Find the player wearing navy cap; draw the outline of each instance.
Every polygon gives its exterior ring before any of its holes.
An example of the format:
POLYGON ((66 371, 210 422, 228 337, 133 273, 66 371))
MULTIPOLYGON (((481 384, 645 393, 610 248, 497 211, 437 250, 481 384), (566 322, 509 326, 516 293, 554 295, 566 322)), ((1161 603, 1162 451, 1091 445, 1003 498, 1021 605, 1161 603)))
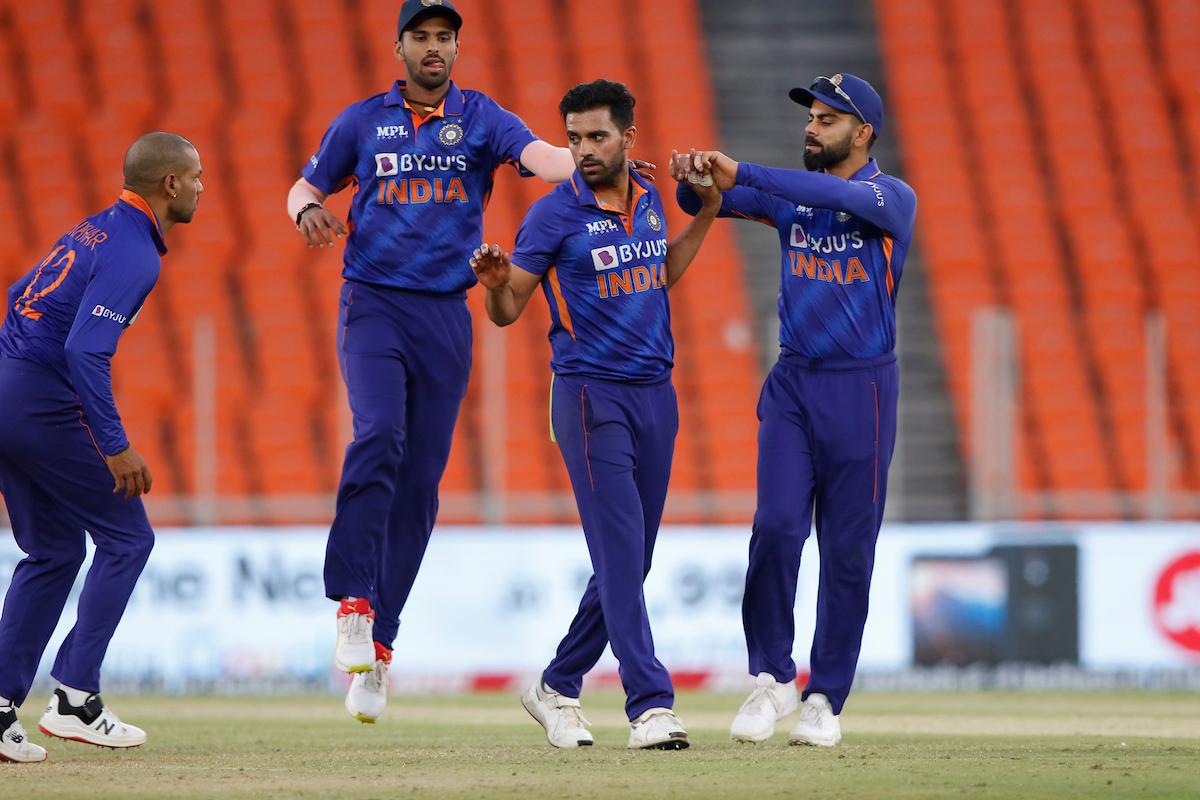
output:
POLYGON ((194 146, 178 135, 159 132, 140 137, 125 154, 125 187, 115 205, 83 221, 62 236, 43 259, 9 289, 7 314, 0 332, 0 484, 17 544, 28 555, 15 569, 0 618, 0 761, 42 761, 47 751, 27 740, 14 710, 26 700, 40 660, 61 615, 85 555, 85 537, 90 534, 96 550, 78 602, 77 622, 59 649, 52 674, 60 682, 39 725, 45 734, 106 747, 136 747, 147 740, 144 731, 121 722, 100 698, 100 669, 109 643, 153 546, 154 534, 139 496, 151 490, 152 476, 143 458, 131 447, 113 400, 110 365, 122 333, 133 321, 158 279, 165 235, 174 224, 191 222, 202 190, 200 161, 194 146))
POLYGON ((449 0, 406 0, 401 7, 394 53, 407 74, 386 92, 349 105, 334 121, 288 196, 288 211, 309 247, 332 246, 336 238, 347 236, 338 330, 339 359, 353 417, 354 438, 346 452, 325 565, 326 596, 340 601, 335 662, 341 670, 357 673, 347 696, 347 711, 363 722, 374 722, 386 707, 388 665, 401 614, 427 546, 438 508, 438 485, 448 461, 455 422, 466 391, 471 358, 471 323, 464 292, 476 282, 468 262, 473 247, 482 240, 482 217, 498 166, 508 162, 552 182, 566 180, 575 168, 569 152, 538 140, 521 120, 482 93, 458 88, 450 78, 458 52, 462 18, 449 0), (350 184, 356 187, 349 228, 322 206, 326 197, 350 184))
POLYGON ((550 744, 568 749, 593 743, 578 703, 583 678, 610 644, 618 661, 631 725, 629 748, 684 749, 688 743, 686 729, 672 711, 674 696, 669 674, 656 658, 641 586, 650 564, 664 504, 678 423, 676 396, 670 380, 673 350, 667 289, 683 276, 719 208, 720 194, 710 189, 696 219, 669 245, 659 192, 629 169, 628 154, 636 139, 632 96, 622 84, 600 80, 571 89, 559 104, 577 169, 573 176, 534 204, 521 225, 511 259, 495 244, 477 249, 471 263, 487 292, 486 305, 490 318, 500 326, 514 323, 539 284, 550 306, 552 351, 551 426, 573 486, 595 574, 589 581, 576 616, 554 659, 521 700, 530 714, 544 726, 550 744))
MULTIPOLYGON (((895 346, 895 296, 912 236, 917 199, 908 184, 881 172, 868 151, 883 128, 883 103, 869 83, 850 74, 816 78, 808 88, 792 89, 790 99, 811 109, 805 131, 804 172, 735 162, 721 153, 695 153, 680 160, 710 170, 724 197, 720 214, 758 220, 779 230, 782 254, 779 306, 781 355, 764 384, 758 408, 758 505, 753 527, 743 608, 750 671, 757 684, 730 727, 734 740, 761 741, 771 737, 777 721, 796 710, 793 613, 801 551, 810 531, 815 506, 820 568, 816 625, 801 718, 788 737, 791 743, 833 746, 841 739, 838 717, 852 685, 867 613, 876 541, 883 516, 888 470, 895 442, 898 381, 895 346)), ((683 185, 677 196, 682 208, 694 213, 700 201, 683 185)))

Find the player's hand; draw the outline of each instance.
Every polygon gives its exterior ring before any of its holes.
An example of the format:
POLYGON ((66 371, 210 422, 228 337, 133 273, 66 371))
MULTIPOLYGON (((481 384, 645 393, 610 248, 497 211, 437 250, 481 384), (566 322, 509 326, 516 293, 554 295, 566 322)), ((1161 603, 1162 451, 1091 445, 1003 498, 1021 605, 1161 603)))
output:
POLYGON ((132 499, 151 492, 152 478, 148 466, 142 457, 132 447, 128 447, 123 451, 115 455, 104 457, 107 465, 115 480, 113 494, 119 494, 123 492, 126 499, 132 499))
POLYGON ((314 207, 305 212, 300 218, 299 231, 309 248, 332 247, 336 239, 344 238, 348 233, 344 223, 328 210, 322 207, 314 207))
POLYGON ((511 277, 511 262, 509 254, 502 249, 499 244, 491 244, 483 243, 480 247, 475 249, 470 260, 470 264, 479 282, 487 289, 501 289, 509 284, 511 277))
POLYGON ((653 183, 655 180, 655 171, 658 167, 650 162, 638 159, 630 159, 629 164, 630 168, 642 177, 653 183))
MULTIPOLYGON (((668 169, 670 177, 677 182, 682 183, 687 181, 688 172, 691 168, 691 155, 672 150, 670 164, 669 162, 668 169)), ((693 149, 692 154, 696 153, 693 149)))
POLYGON ((737 172, 739 164, 728 156, 718 151, 704 151, 693 154, 693 169, 701 173, 710 172, 719 191, 727 191, 736 185, 737 172))

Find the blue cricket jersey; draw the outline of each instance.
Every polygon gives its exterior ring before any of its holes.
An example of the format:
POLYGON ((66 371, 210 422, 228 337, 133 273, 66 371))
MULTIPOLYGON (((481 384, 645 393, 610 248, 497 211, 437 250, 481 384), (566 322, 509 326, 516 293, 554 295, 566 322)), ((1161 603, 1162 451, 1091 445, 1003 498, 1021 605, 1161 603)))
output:
POLYGON ((130 325, 158 279, 162 256, 166 251, 159 225, 147 202, 137 194, 126 189, 115 205, 81 222, 59 239, 43 260, 9 289, 7 314, 0 330, 0 357, 27 360, 49 368, 62 377, 66 387, 77 395, 96 445, 104 455, 114 455, 127 448, 129 444, 113 399, 110 366, 120 335, 130 325))
POLYGON ((577 170, 568 181, 559 185, 532 206, 519 229, 512 258, 513 265, 543 278, 540 282, 550 307, 552 322, 549 335, 553 353, 552 368, 556 374, 585 376, 627 383, 657 383, 669 377, 674 360, 667 287, 667 233, 661 198, 652 184, 631 171, 631 214, 602 205, 577 170))
MULTIPOLYGON (((848 180, 824 173, 770 168, 748 163, 739 164, 736 187, 724 193, 720 216, 748 218, 772 226, 779 231, 782 259, 779 301, 780 346, 803 357, 815 359, 866 359, 893 352, 896 339, 895 298, 912 238, 917 196, 902 180, 882 173, 873 159, 848 180)), ((699 198, 683 183, 676 192, 680 206, 693 216, 701 206, 699 198)))
POLYGON ((351 230, 344 253, 344 278, 383 286, 430 293, 462 293, 476 282, 469 260, 472 251, 482 239, 482 215, 492 190, 495 170, 504 163, 519 164, 520 153, 536 138, 519 118, 482 93, 459 89, 453 82, 440 107, 423 120, 412 112, 401 94, 406 82, 397 81, 389 91, 350 105, 329 126, 315 155, 302 171, 303 178, 328 195, 352 183, 357 187, 350 214, 351 230))

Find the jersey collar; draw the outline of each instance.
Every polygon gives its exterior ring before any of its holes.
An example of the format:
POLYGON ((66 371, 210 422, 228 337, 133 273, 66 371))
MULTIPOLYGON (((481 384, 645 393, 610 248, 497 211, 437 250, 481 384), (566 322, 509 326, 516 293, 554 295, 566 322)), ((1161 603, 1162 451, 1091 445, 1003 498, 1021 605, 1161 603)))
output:
POLYGON ((849 180, 859 181, 871 180, 883 174, 872 157, 861 169, 851 176, 849 180))
MULTIPOLYGON (((571 176, 570 183, 579 204, 595 206, 604 210, 623 212, 601 204, 593 191, 583 178, 578 169, 571 176)), ((631 169, 629 173, 631 182, 632 200, 630 208, 635 211, 642 196, 646 194, 650 187, 644 178, 631 169)))
MULTIPOLYGON (((453 81, 450 81, 450 88, 447 94, 443 99, 437 111, 429 116, 462 116, 464 109, 464 98, 462 92, 453 81)), ((385 95, 384 106, 398 106, 412 110, 401 94, 406 87, 406 80, 397 80, 385 95)))
POLYGON ((160 255, 168 253, 164 242, 161 227, 156 216, 146 200, 140 194, 128 189, 123 189, 118 199, 120 203, 126 204, 144 215, 151 224, 151 234, 160 255))

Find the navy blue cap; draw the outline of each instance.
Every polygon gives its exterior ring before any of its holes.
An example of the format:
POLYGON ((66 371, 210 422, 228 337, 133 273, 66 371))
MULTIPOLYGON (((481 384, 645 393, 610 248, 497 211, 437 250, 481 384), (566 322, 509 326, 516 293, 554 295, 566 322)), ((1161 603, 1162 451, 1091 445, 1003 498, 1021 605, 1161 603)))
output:
POLYGON ((789 97, 795 102, 806 107, 811 107, 813 101, 818 100, 837 110, 855 115, 863 122, 872 125, 874 135, 882 134, 884 117, 882 100, 870 83, 856 76, 846 73, 839 73, 829 77, 817 77, 808 88, 794 87, 789 93, 789 97))
POLYGON ((398 38, 401 38, 404 31, 415 23, 427 16, 436 15, 442 16, 449 20, 457 32, 462 26, 462 17, 454 8, 451 0, 405 0, 401 7, 397 26, 398 38))

